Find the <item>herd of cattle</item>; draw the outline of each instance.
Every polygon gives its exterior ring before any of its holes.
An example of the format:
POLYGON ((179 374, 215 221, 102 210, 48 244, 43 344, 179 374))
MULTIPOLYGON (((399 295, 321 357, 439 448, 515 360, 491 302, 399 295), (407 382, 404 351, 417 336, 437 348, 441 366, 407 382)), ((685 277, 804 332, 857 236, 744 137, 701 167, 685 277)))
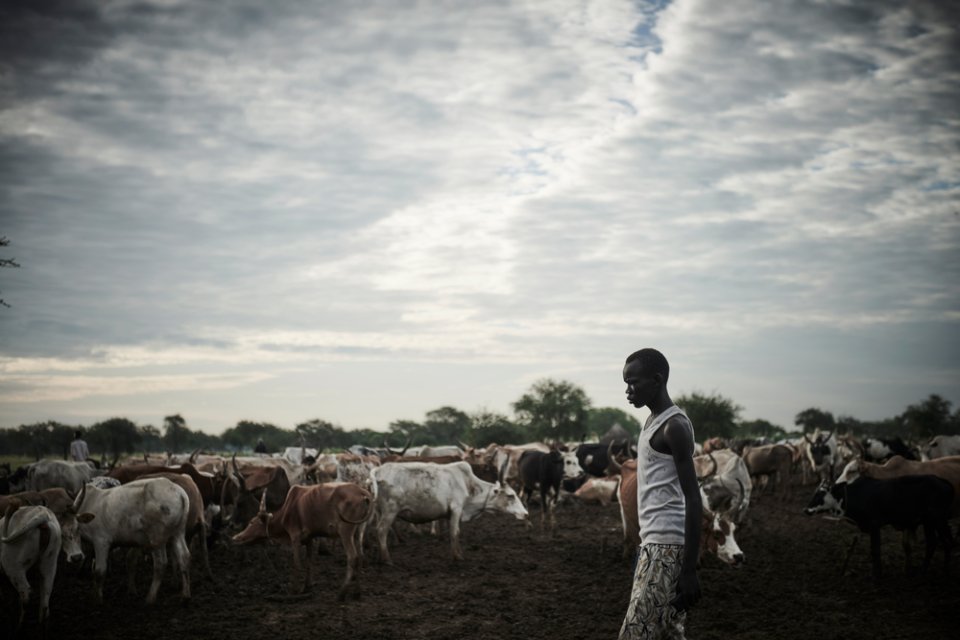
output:
MULTIPOLYGON (((636 449, 628 440, 597 443, 458 446, 406 448, 402 451, 356 447, 336 455, 298 447, 273 456, 165 455, 130 459, 105 470, 92 463, 43 460, 0 474, 0 568, 20 594, 20 625, 31 593, 26 573, 34 567, 39 575, 39 622, 46 618, 61 549, 67 563, 83 563, 86 548, 93 551, 94 596, 100 600, 112 547, 128 547, 129 589, 134 589, 138 558, 146 551, 153 557, 153 577, 145 601, 154 603, 171 554, 178 572, 182 598, 190 598, 191 548, 198 552, 200 569, 210 575, 206 549, 227 534, 230 544, 246 545, 269 540, 292 546, 293 555, 292 585, 300 591, 311 586, 309 545, 316 538, 332 538, 340 542, 348 559, 339 597, 358 593, 357 577, 369 528, 379 561, 392 564, 388 542, 402 535, 397 519, 417 525, 447 521, 452 558, 461 560, 460 527, 485 512, 500 512, 526 521, 535 492, 539 497, 540 527, 546 533, 556 530, 555 506, 566 500, 619 504, 622 522, 624 558, 631 557, 641 535, 638 523, 636 449), (307 547, 306 562, 301 561, 301 547, 307 547)), ((926 540, 925 568, 940 543, 947 562, 953 541, 947 521, 960 516, 960 436, 939 436, 921 448, 912 449, 899 440, 859 439, 818 432, 784 443, 726 442, 715 438, 698 445, 695 458, 703 505, 702 550, 733 566, 746 558, 735 539, 735 529, 746 521, 749 504, 760 494, 788 497, 794 484, 820 483, 806 512, 844 516, 870 535, 875 574, 880 576, 879 529, 887 524, 903 532, 907 563, 913 532, 922 525, 926 540)))

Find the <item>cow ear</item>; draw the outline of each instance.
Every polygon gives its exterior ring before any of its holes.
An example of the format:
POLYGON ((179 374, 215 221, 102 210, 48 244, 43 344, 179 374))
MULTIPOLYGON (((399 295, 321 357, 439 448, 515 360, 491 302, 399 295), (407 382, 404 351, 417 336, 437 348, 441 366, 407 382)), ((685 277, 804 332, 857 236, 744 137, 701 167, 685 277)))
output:
POLYGON ((95 515, 91 513, 85 512, 77 515, 77 521, 82 524, 85 524, 91 521, 95 518, 95 515))

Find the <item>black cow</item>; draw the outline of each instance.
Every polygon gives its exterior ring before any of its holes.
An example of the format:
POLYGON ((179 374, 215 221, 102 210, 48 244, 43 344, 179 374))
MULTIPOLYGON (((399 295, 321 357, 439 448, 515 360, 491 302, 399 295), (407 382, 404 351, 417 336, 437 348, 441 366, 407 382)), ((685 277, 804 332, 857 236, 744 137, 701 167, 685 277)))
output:
POLYGON ((539 487, 541 502, 541 529, 544 525, 545 512, 549 511, 551 531, 555 526, 555 516, 554 512, 563 479, 564 465, 563 457, 559 449, 553 448, 547 453, 541 451, 531 450, 524 451, 518 462, 518 473, 521 483, 521 497, 526 505, 535 488, 539 487), (552 488, 553 494, 552 500, 549 493, 552 488))
POLYGON ((611 468, 610 459, 611 455, 625 455, 630 458, 636 458, 636 452, 629 442, 616 442, 588 443, 581 443, 575 450, 576 455, 582 469, 588 474, 595 477, 604 477, 610 474, 611 468))
POLYGON ((917 456, 903 441, 899 436, 892 439, 887 439, 868 437, 862 442, 864 459, 871 462, 882 463, 895 455, 899 455, 908 460, 918 460, 917 456))
MULTIPOLYGON (((874 577, 878 579, 881 575, 880 546, 880 529, 887 524, 900 531, 912 531, 923 525, 927 550, 922 570, 927 570, 939 537, 945 556, 945 568, 949 569, 949 556, 953 541, 948 522, 955 490, 947 480, 931 475, 917 475, 885 479, 878 479, 862 476, 849 483, 837 483, 832 486, 822 484, 804 512, 808 515, 826 511, 838 513, 853 521, 861 531, 870 533, 874 577)), ((842 571, 845 571, 858 536, 848 551, 842 571)), ((910 564, 909 548, 905 542, 904 548, 908 569, 910 564)))

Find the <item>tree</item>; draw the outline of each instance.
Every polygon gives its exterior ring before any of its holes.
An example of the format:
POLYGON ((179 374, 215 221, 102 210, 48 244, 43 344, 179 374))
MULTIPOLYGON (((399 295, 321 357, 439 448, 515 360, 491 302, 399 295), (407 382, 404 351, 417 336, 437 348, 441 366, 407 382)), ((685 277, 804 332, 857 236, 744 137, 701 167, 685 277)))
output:
POLYGON ((476 447, 485 447, 492 443, 503 444, 522 444, 530 439, 520 427, 514 423, 505 415, 485 409, 481 409, 470 415, 471 423, 471 428, 463 441, 476 447))
POLYGON ((180 453, 182 447, 185 443, 188 430, 184 418, 178 414, 164 417, 164 441, 169 451, 176 453, 180 453))
POLYGON ((592 408, 588 410, 587 419, 587 433, 602 437, 614 424, 618 424, 629 432, 635 435, 641 430, 641 425, 637 419, 632 415, 621 409, 610 407, 605 407, 601 408, 592 408))
POLYGON ((138 431, 143 450, 147 452, 157 452, 163 450, 163 442, 162 435, 159 429, 151 425, 146 425, 138 427, 138 431))
POLYGON ((431 444, 455 444, 469 433, 472 425, 471 419, 465 412, 449 406, 444 406, 426 413, 426 419, 423 426, 429 437, 431 444))
POLYGON ((901 422, 911 436, 920 439, 929 439, 936 435, 946 435, 953 431, 953 420, 951 416, 951 402, 936 394, 931 394, 927 399, 917 404, 909 406, 901 416, 901 422))
POLYGON ((763 419, 757 419, 757 420, 741 422, 739 425, 739 433, 745 437, 755 437, 766 438, 776 440, 783 438, 787 435, 786 430, 763 419))
POLYGON ((711 437, 732 438, 737 435, 737 426, 739 414, 742 409, 731 400, 716 393, 709 396, 699 392, 694 392, 688 395, 682 395, 675 399, 675 403, 682 408, 692 422, 696 436, 701 441, 711 437))
POLYGON ((821 431, 833 431, 836 427, 834 416, 828 411, 824 411, 818 408, 808 408, 797 414, 795 418, 795 425, 801 426, 803 433, 813 432, 818 429, 821 431))
POLYGON ((114 417, 103 422, 97 423, 90 427, 89 436, 91 443, 98 448, 103 454, 108 455, 114 460, 118 460, 122 453, 132 453, 143 437, 135 424, 127 418, 114 417))
POLYGON ((221 439, 226 445, 238 450, 252 450, 259 440, 263 440, 269 452, 275 452, 290 446, 295 446, 300 444, 299 438, 294 432, 285 430, 272 424, 251 421, 241 420, 232 428, 228 429, 222 434, 221 439))
MULTIPOLYGON (((11 268, 19 268, 20 266, 13 258, 0 258, 0 268, 8 267, 11 268)), ((0 247, 7 247, 11 242, 5 237, 0 237, 0 247)), ((9 309, 10 305, 6 301, 0 298, 0 306, 8 307, 9 309)))
POLYGON ((320 451, 324 451, 336 449, 344 449, 350 447, 349 437, 343 429, 325 420, 319 419, 312 420, 299 424, 295 427, 294 431, 304 438, 302 439, 308 447, 316 448, 320 451))
POLYGON ((582 388, 570 382, 545 379, 535 383, 528 392, 512 404, 518 423, 529 430, 536 438, 563 440, 579 440, 587 427, 587 415, 591 402, 582 388))
MULTIPOLYGON (((391 448, 396 447, 398 439, 401 442, 400 447, 404 446, 408 441, 412 444, 416 445, 431 444, 437 444, 432 442, 428 442, 428 435, 422 424, 411 420, 403 419, 394 421, 389 424, 389 435, 381 438, 383 440, 387 440, 391 448)), ((382 441, 375 446, 384 446, 382 441)))

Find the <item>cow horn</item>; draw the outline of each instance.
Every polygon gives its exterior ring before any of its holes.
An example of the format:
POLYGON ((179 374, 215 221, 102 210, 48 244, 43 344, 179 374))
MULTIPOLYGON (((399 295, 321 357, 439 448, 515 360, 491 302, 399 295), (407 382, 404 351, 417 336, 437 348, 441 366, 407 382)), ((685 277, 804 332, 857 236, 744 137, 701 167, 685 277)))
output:
POLYGON ((743 507, 743 504, 745 500, 745 488, 741 480, 738 478, 736 479, 740 489, 740 499, 737 508, 737 512, 739 513, 743 507))
POLYGON ((236 462, 236 453, 234 452, 231 460, 232 464, 233 471, 239 483, 239 488, 241 492, 244 492, 246 488, 245 484, 245 480, 240 471, 238 466, 236 462))
POLYGON ((824 443, 828 442, 831 438, 833 436, 834 430, 830 430, 827 435, 823 440, 824 443))
POLYGON ((813 445, 813 443, 808 437, 806 433, 803 433, 803 437, 804 439, 808 444, 813 445))
POLYGON ((144 452, 143 455, 144 464, 148 464, 149 462, 148 456, 147 452, 144 452))
POLYGON ((83 503, 85 497, 86 487, 86 482, 82 486, 81 490, 78 494, 73 503, 72 509, 74 513, 78 513, 83 503))
POLYGON ((191 454, 188 459, 188 460, 191 464, 195 464, 197 455, 198 455, 201 449, 202 448, 196 448, 191 454))
POLYGON ((608 446, 607 452, 608 460, 608 464, 614 469, 616 473, 620 473, 622 470, 622 466, 616 459, 612 452, 613 445, 613 441, 611 441, 608 446))
POLYGON ((506 473, 509 463, 509 456, 501 466, 498 472, 498 481, 501 485, 505 485, 505 481, 506 473))
POLYGON ((716 474, 718 470, 718 464, 712 452, 709 452, 707 455, 713 465, 713 469, 709 472, 702 476, 697 479, 702 484, 706 480, 716 474))
POLYGON ((267 491, 265 487, 263 493, 262 491, 259 507, 258 516, 266 515, 266 503, 267 491))

